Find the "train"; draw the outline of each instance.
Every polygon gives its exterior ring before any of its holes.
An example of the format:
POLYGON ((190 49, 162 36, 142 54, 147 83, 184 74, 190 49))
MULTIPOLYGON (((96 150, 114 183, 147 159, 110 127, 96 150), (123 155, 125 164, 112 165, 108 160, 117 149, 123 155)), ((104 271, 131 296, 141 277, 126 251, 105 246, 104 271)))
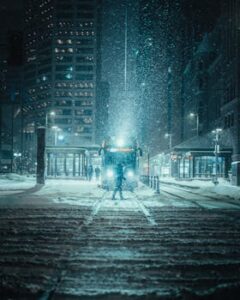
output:
POLYGON ((114 137, 109 137, 103 141, 101 148, 99 150, 99 154, 101 157, 101 184, 103 189, 110 190, 114 190, 114 185, 115 173, 117 165, 120 164, 123 166, 125 180, 123 182, 123 190, 128 190, 133 192, 138 185, 138 181, 139 161, 142 154, 142 149, 138 145, 136 138, 130 138, 124 141, 123 139, 117 139, 114 137))

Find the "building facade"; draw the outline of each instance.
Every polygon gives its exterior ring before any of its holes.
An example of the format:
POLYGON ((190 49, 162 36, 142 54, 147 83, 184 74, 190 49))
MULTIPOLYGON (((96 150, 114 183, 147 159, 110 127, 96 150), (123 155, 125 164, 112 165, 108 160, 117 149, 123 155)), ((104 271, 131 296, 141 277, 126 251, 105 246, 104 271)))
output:
POLYGON ((222 1, 222 12, 220 17, 215 25, 210 32, 205 34, 202 40, 194 50, 191 58, 186 65, 183 75, 183 113, 181 122, 183 125, 182 132, 183 142, 173 146, 172 153, 172 159, 171 166, 173 170, 173 176, 180 178, 211 178, 217 175, 222 177, 231 179, 234 185, 240 185, 239 176, 239 139, 240 141, 239 131, 239 56, 238 52, 239 46, 238 23, 239 7, 238 1, 222 1))
POLYGON ((22 66, 23 62, 22 57, 23 52, 22 49, 22 25, 21 2, 19 6, 13 7, 7 3, 1 3, 0 6, 0 82, 0 173, 21 172, 22 148, 22 113, 21 109, 22 95, 22 66))
MULTIPOLYGON (((24 42, 25 50, 24 83, 25 88, 24 107, 24 130, 29 141, 34 144, 35 139, 34 135, 38 126, 47 126, 47 146, 51 146, 63 148, 81 147, 85 149, 94 147, 96 139, 96 126, 97 104, 96 89, 98 77, 99 56, 99 39, 98 28, 100 5, 100 1, 96 0, 41 0, 27 0, 25 8, 25 26, 24 30, 25 36, 24 42)), ((32 148, 33 158, 35 155, 36 146, 32 148)))

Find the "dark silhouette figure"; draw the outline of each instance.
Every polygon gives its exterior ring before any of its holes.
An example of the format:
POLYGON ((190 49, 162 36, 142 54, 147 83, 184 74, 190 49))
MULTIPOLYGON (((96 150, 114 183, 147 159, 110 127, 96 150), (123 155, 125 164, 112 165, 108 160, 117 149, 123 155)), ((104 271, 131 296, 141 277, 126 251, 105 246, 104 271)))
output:
POLYGON ((95 170, 95 174, 97 182, 99 180, 101 171, 99 167, 96 167, 95 170))
POLYGON ((91 165, 88 166, 87 174, 88 180, 91 181, 93 176, 93 166, 91 165))
POLYGON ((123 180, 127 180, 126 179, 123 174, 123 166, 120 164, 118 164, 116 168, 115 179, 115 186, 112 198, 112 200, 116 200, 115 196, 118 191, 120 195, 120 199, 123 200, 122 187, 123 180))

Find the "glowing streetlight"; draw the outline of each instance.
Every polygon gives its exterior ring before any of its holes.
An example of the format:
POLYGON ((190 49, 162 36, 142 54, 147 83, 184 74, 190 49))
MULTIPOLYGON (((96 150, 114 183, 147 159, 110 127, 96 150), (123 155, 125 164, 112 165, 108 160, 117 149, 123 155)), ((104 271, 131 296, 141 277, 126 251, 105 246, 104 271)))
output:
POLYGON ((48 123, 49 120, 48 119, 49 116, 53 118, 53 116, 54 118, 56 114, 55 111, 49 111, 51 112, 46 112, 45 121, 45 126, 47 129, 48 125, 49 121, 48 123))
POLYGON ((64 136, 62 134, 58 136, 58 140, 61 141, 65 140, 64 139, 64 136))
POLYGON ((164 135, 166 136, 164 137, 169 139, 169 148, 171 151, 172 147, 172 134, 171 133, 167 133, 164 135))
POLYGON ((54 126, 51 127, 51 128, 54 132, 54 144, 56 147, 57 143, 58 137, 58 132, 62 131, 61 130, 59 127, 54 125, 54 126))
POLYGON ((193 119, 194 118, 196 118, 196 127, 197 135, 199 135, 199 115, 200 114, 191 112, 189 115, 189 117, 193 119))

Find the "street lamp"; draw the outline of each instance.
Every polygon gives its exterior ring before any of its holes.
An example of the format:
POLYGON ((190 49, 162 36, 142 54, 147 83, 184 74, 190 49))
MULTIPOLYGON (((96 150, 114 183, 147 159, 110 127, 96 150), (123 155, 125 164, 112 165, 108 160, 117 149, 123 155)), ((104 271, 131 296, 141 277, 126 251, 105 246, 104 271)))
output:
POLYGON ((196 125, 197 135, 199 135, 199 114, 197 113, 192 113, 192 111, 189 115, 190 118, 196 118, 196 125))
POLYGON ((49 111, 51 112, 46 112, 45 126, 47 129, 48 126, 48 122, 49 124, 48 119, 49 115, 51 117, 55 117, 56 114, 55 111, 49 111))
POLYGON ((171 133, 167 133, 164 135, 166 136, 164 137, 169 139, 169 148, 171 152, 172 146, 172 134, 171 133))
POLYGON ((54 132, 54 143, 55 147, 57 144, 58 136, 58 132, 62 131, 61 130, 60 128, 56 126, 52 126, 51 128, 54 132))
POLYGON ((219 182, 218 181, 218 154, 220 153, 220 149, 219 140, 220 134, 222 131, 222 129, 220 128, 217 128, 211 132, 216 136, 214 137, 215 147, 214 151, 215 157, 215 169, 216 167, 215 174, 215 179, 214 177, 213 182, 216 186, 219 182))
POLYGON ((171 158, 172 142, 172 134, 170 133, 166 133, 165 136, 165 138, 168 138, 169 144, 169 152, 170 150, 169 157, 170 173, 171 177, 173 173, 172 159, 171 158))
POLYGON ((14 155, 15 161, 15 170, 17 174, 19 168, 19 164, 21 169, 22 165, 21 167, 22 161, 22 153, 18 152, 14 152, 13 157, 14 155))

